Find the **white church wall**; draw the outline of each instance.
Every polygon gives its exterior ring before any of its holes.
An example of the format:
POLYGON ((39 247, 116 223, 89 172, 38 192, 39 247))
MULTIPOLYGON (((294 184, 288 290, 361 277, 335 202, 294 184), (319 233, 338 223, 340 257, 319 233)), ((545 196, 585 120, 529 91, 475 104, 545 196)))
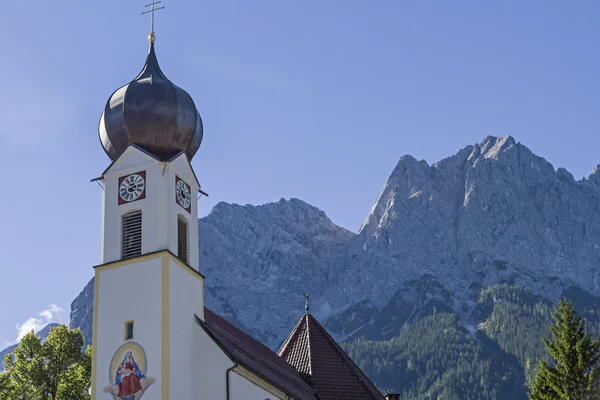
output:
POLYGON ((162 216, 158 210, 166 210, 160 204, 161 182, 161 164, 155 159, 130 146, 104 176, 103 231, 103 248, 102 263, 114 262, 121 259, 121 218, 123 214, 135 210, 142 210, 142 255, 160 250, 159 239, 161 229, 165 228, 159 224, 162 216), (134 173, 145 171, 146 177, 146 198, 124 204, 118 204, 119 178, 134 173))
POLYGON ((172 161, 164 175, 168 175, 168 190, 169 194, 168 198, 169 212, 170 218, 169 222, 168 247, 173 254, 177 255, 178 248, 177 235, 177 218, 180 213, 188 222, 188 264, 197 270, 199 269, 198 248, 198 206, 197 195, 199 188, 192 169, 185 156, 181 156, 172 161), (182 208, 175 200, 175 195, 176 175, 190 186, 191 203, 190 212, 182 208))
POLYGON ((234 364, 221 349, 203 329, 200 325, 196 324, 194 332, 194 339, 192 349, 194 364, 193 374, 196 378, 194 387, 194 393, 190 396, 181 398, 199 400, 226 400, 226 371, 234 365, 234 364))
POLYGON ((200 277, 192 275, 187 266, 183 266, 176 261, 171 259, 169 263, 170 309, 170 320, 169 324, 170 336, 170 364, 171 368, 170 381, 170 391, 171 399, 195 399, 196 397, 190 395, 191 390, 197 378, 194 374, 196 360, 192 349, 195 344, 194 330, 197 325, 195 314, 201 317, 203 304, 202 282, 200 277))
MULTIPOLYGON (((98 326, 96 347, 92 350, 96 353, 96 368, 97 374, 95 399, 111 398, 109 394, 103 392, 103 388, 108 385, 114 383, 114 375, 116 371, 111 371, 111 361, 117 350, 123 345, 131 346, 137 357, 138 365, 143 361, 135 344, 139 344, 145 351, 147 365, 146 376, 155 378, 156 382, 150 387, 144 397, 145 400, 160 399, 161 389, 161 295, 161 257, 147 260, 135 264, 99 270, 97 275, 99 290, 96 294, 99 298, 98 303, 98 326), (134 335, 133 340, 125 340, 125 321, 134 321, 134 335)), ((122 351, 128 350, 125 346, 122 351)))
POLYGON ((279 397, 266 390, 237 373, 233 372, 230 376, 230 382, 231 400, 266 400, 285 399, 288 397, 279 397))

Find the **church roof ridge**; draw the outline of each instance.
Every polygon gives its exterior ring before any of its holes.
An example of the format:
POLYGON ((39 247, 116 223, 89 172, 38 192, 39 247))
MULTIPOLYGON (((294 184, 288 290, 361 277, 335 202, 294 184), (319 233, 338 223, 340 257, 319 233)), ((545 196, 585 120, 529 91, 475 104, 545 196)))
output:
POLYGON ((282 357, 289 352, 289 348, 294 341, 297 336, 301 334, 300 326, 306 323, 305 319, 308 314, 303 314, 302 316, 290 333, 286 339, 282 344, 277 352, 280 357, 282 357))
POLYGON ((340 398, 362 400, 384 400, 383 396, 367 377, 328 333, 322 325, 309 313, 305 313, 298 322, 278 352, 278 355, 299 371, 311 386, 315 388, 320 399, 325 400, 335 400, 340 398))

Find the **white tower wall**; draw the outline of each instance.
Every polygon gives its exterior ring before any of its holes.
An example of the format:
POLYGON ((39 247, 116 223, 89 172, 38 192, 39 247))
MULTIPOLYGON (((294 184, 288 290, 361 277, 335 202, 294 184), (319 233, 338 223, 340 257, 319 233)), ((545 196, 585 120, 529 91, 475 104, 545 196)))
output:
POLYGON ((143 216, 142 255, 162 250, 168 250, 177 256, 177 217, 179 213, 187 219, 189 228, 189 241, 188 245, 189 257, 188 264, 198 270, 198 210, 196 196, 200 188, 190 164, 184 154, 169 162, 161 162, 131 145, 111 166, 103 175, 104 198, 103 205, 103 228, 102 237, 103 241, 102 264, 118 261, 121 257, 121 219, 123 215, 134 210, 141 210, 143 216), (118 205, 119 177, 145 170, 146 178, 146 193, 144 199, 118 205), (189 185, 192 198, 190 214, 175 202, 175 187, 176 175, 189 185))
POLYGON ((199 399, 198 394, 191 395, 196 382, 199 378, 197 365, 201 363, 212 365, 209 360, 195 358, 193 348, 201 344, 195 341, 194 333, 197 325, 196 316, 204 319, 202 281, 190 276, 190 272, 178 266, 176 260, 169 260, 170 268, 169 281, 170 293, 169 306, 170 310, 169 319, 170 365, 170 385, 171 399, 199 399))
POLYGON ((197 382, 198 361, 194 359, 194 333, 197 325, 195 315, 204 318, 203 277, 198 271, 198 213, 196 197, 200 187, 187 158, 183 154, 169 162, 162 162, 132 145, 101 176, 104 189, 102 247, 102 264, 95 268, 95 290, 93 332, 92 399, 112 399, 111 384, 115 391, 117 368, 130 350, 144 377, 140 381, 145 388, 141 398, 145 400, 196 399, 192 389, 197 382), (122 215, 134 210, 142 211, 142 255, 121 260, 122 215), (145 198, 119 205, 119 178, 145 170, 145 198), (180 215, 186 218, 188 229, 188 262, 178 259, 178 219, 180 215), (189 185, 192 198, 189 212, 176 202, 176 177, 189 185), (133 339, 126 338, 126 325, 133 321, 133 339))
MULTIPOLYGON (((147 365, 146 376, 153 377, 160 377, 162 360, 161 355, 161 257, 128 265, 96 272, 97 304, 97 316, 94 320, 94 339, 93 348, 95 368, 93 372, 96 376, 95 398, 100 399, 104 398, 111 399, 110 394, 103 391, 105 387, 113 383, 111 363, 116 352, 125 342, 125 321, 134 321, 134 336, 131 342, 140 344, 146 352, 147 365), (149 296, 145 293, 157 293, 157 296, 149 296)), ((161 394, 162 380, 158 379, 143 397, 147 399, 161 399, 151 395, 155 392, 161 394)))

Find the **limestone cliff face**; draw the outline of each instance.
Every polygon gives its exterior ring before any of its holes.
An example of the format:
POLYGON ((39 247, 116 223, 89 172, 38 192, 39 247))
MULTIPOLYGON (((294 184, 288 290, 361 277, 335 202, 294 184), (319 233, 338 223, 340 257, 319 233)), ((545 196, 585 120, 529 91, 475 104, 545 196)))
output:
POLYGON ((69 328, 79 328, 82 332, 84 336, 84 340, 85 344, 84 347, 92 344, 92 337, 93 333, 92 329, 94 298, 94 278, 92 278, 76 298, 75 298, 71 304, 70 319, 69 328))
MULTIPOLYGON (((600 250, 600 194, 596 171, 587 179, 577 181, 564 169, 555 170, 550 164, 510 137, 500 138, 486 137, 482 143, 467 147, 453 156, 431 166, 408 157, 401 158, 352 246, 351 256, 364 262, 352 263, 355 270, 344 278, 359 274, 374 277, 372 283, 401 282, 429 273, 438 278, 442 284, 460 293, 473 284, 486 286, 502 281, 514 282, 538 294, 554 298, 566 287, 573 284, 592 292, 598 289, 600 250), (367 271, 378 271, 375 276, 367 271), (386 278, 377 280, 382 275, 386 278)), ((368 296, 381 305, 388 299, 390 290, 374 291, 368 296)))
MULTIPOLYGON (((596 168, 587 179, 577 181, 564 169, 555 170, 552 165, 510 137, 486 137, 482 142, 465 148, 452 156, 432 165, 408 156, 402 156, 358 233, 352 233, 333 224, 323 212, 297 199, 257 206, 243 206, 220 203, 199 224, 201 271, 206 277, 206 301, 208 306, 272 347, 276 347, 290 330, 303 310, 302 292, 311 292, 311 310, 340 340, 359 332, 374 337, 386 337, 397 324, 399 303, 404 308, 419 304, 435 307, 446 305, 454 309, 465 322, 469 320, 480 288, 501 282, 516 283, 547 299, 554 300, 569 286, 577 286, 591 293, 598 292, 600 267, 600 171, 596 168), (431 295, 424 297, 410 291, 416 285, 423 286, 431 295), (374 332, 380 325, 387 332, 374 332)), ((80 297, 73 302, 72 326, 91 325, 91 306, 93 285, 88 285, 80 297)))
POLYGON ((324 294, 339 281, 345 270, 347 249, 356 235, 333 224, 324 212, 298 199, 282 200, 278 202, 259 206, 243 206, 220 203, 199 224, 201 271, 206 277, 205 286, 207 306, 271 346, 276 346, 293 327, 304 310, 304 299, 301 294, 308 291, 314 296, 324 294))
POLYGON ((600 188, 597 167, 587 179, 577 181, 564 169, 554 170, 553 166, 510 137, 486 137, 481 143, 462 149, 455 155, 430 166, 409 156, 402 157, 351 246, 349 269, 330 296, 327 306, 336 315, 358 299, 367 299, 376 310, 384 309, 394 292, 406 282, 426 274, 432 275, 453 292, 452 306, 464 321, 469 319, 480 289, 499 282, 518 284, 538 295, 553 301, 570 286, 577 286, 591 293, 598 293, 600 252, 600 188), (357 288, 354 294, 348 294, 348 287, 357 288))

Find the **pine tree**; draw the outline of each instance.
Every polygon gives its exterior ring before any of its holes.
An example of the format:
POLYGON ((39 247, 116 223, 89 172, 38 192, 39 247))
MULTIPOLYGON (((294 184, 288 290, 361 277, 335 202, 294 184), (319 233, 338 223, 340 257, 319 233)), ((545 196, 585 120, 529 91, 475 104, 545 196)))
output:
POLYGON ((551 364, 545 361, 540 361, 533 383, 531 392, 529 396, 531 400, 600 400, 600 343, 598 339, 592 339, 591 334, 586 330, 585 323, 576 313, 575 307, 565 300, 561 300, 552 315, 554 322, 550 327, 551 338, 547 338, 543 340, 547 350, 554 360, 551 364))

